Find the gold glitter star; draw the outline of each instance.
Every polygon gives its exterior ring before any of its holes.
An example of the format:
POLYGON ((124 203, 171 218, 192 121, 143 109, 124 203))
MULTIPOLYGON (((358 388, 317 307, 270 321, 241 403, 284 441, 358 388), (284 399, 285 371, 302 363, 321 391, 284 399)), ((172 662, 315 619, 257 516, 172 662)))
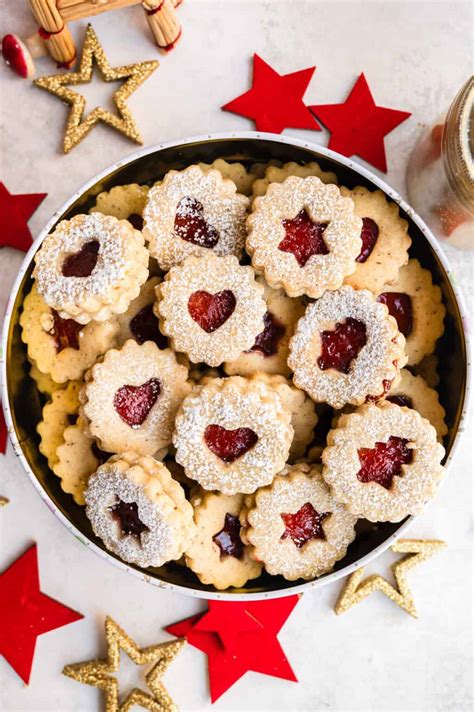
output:
POLYGON ((335 614, 341 614, 367 597, 374 591, 379 590, 413 617, 417 618, 416 608, 406 578, 406 572, 421 563, 446 546, 445 542, 437 540, 412 540, 407 539, 396 542, 390 549, 397 553, 404 553, 409 554, 393 564, 391 568, 397 584, 398 590, 391 585, 386 579, 379 575, 372 575, 363 580, 364 568, 360 568, 348 578, 335 605, 335 614))
POLYGON ((144 143, 125 101, 148 77, 159 65, 158 61, 146 61, 115 68, 110 67, 102 47, 90 23, 87 28, 78 72, 42 77, 34 81, 35 85, 59 97, 71 106, 63 144, 64 152, 67 153, 79 143, 100 120, 119 131, 128 138, 140 144, 144 143), (92 80, 94 58, 104 80, 108 82, 127 79, 113 95, 113 99, 118 110, 118 116, 101 107, 94 108, 82 122, 86 102, 85 97, 67 86, 88 83, 92 80))
POLYGON ((135 705, 154 712, 174 712, 178 709, 160 679, 170 664, 182 649, 186 642, 184 638, 151 646, 141 649, 135 643, 120 627, 112 618, 106 617, 105 628, 107 647, 107 658, 68 665, 63 670, 63 674, 70 677, 79 682, 97 687, 105 693, 105 706, 106 712, 127 712, 135 705), (119 705, 118 696, 118 680, 108 674, 118 671, 120 663, 120 648, 124 651, 136 665, 155 663, 146 676, 146 682, 153 695, 134 687, 119 705))

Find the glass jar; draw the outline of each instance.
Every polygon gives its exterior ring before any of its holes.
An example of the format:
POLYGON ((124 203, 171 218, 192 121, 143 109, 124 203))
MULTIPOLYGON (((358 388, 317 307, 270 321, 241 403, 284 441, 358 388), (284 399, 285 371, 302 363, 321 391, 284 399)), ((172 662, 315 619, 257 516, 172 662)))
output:
POLYGON ((471 77, 458 93, 444 118, 437 122, 424 133, 416 145, 410 157, 407 170, 407 186, 410 203, 425 221, 439 239, 462 248, 474 250, 474 77, 471 77))

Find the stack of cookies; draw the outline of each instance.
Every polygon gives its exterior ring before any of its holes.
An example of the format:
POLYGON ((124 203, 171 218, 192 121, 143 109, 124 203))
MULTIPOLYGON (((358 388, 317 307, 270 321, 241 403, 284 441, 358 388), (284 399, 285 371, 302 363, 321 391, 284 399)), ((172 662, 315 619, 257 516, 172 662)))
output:
POLYGON ((440 288, 433 284, 430 272, 409 256, 408 224, 381 191, 339 186, 335 175, 312 163, 244 167, 221 160, 169 172, 154 186, 125 185, 98 195, 92 211, 59 223, 37 251, 31 291, 25 298, 20 323, 31 366, 30 374, 46 401, 39 426, 40 450, 63 487, 85 511, 94 531, 108 549, 128 563, 147 568, 175 561, 190 568, 202 583, 221 589, 243 586, 264 572, 291 580, 309 580, 330 572, 355 538, 357 521, 396 522, 421 511, 443 474, 444 411, 436 393, 436 341, 443 333, 444 308, 440 288))

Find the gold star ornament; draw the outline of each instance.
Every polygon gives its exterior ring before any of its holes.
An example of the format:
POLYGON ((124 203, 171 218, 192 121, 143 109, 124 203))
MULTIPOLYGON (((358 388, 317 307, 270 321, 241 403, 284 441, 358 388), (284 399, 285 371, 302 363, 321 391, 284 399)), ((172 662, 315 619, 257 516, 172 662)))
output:
POLYGON ((140 144, 144 143, 126 103, 129 97, 148 77, 159 65, 158 61, 146 61, 115 68, 110 67, 102 47, 90 23, 87 28, 78 72, 54 75, 38 78, 33 84, 57 96, 67 103, 71 105, 63 145, 66 154, 79 143, 90 131, 100 121, 117 130, 131 140, 140 144), (86 102, 85 97, 73 90, 68 86, 88 83, 92 80, 94 59, 105 82, 126 80, 112 96, 118 111, 118 116, 101 107, 96 107, 83 119, 86 102))
POLYGON ((140 649, 112 618, 107 617, 105 623, 105 631, 108 650, 106 659, 95 660, 67 665, 63 670, 63 674, 81 683, 91 685, 102 690, 105 695, 105 712, 129 712, 135 705, 152 712, 176 712, 178 709, 161 681, 162 675, 187 642, 182 638, 140 649), (154 664, 146 676, 146 683, 152 694, 148 693, 137 688, 133 688, 119 705, 118 695, 118 680, 110 674, 118 671, 120 664, 120 650, 124 651, 136 665, 154 664))
POLYGON ((335 605, 335 614, 341 614, 367 597, 374 591, 380 591, 413 617, 417 618, 417 612, 411 592, 406 579, 407 572, 433 555, 446 546, 445 542, 436 540, 413 540, 406 539, 397 541, 391 548, 392 552, 408 554, 390 566, 399 590, 395 589, 386 579, 379 575, 372 575, 363 580, 364 568, 360 568, 348 578, 335 605))

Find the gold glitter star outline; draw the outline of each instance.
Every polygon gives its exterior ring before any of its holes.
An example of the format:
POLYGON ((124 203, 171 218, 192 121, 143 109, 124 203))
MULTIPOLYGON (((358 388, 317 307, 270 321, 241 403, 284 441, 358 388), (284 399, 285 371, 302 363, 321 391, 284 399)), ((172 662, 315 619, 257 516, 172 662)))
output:
POLYGON ((57 96, 67 103, 71 105, 63 143, 64 152, 68 153, 86 136, 99 121, 117 130, 131 140, 139 144, 144 143, 125 101, 148 77, 159 65, 159 61, 151 60, 114 68, 110 66, 96 34, 89 23, 86 32, 78 72, 41 77, 33 81, 35 85, 57 96), (95 107, 82 122, 86 102, 85 97, 66 86, 88 83, 92 80, 94 58, 104 81, 108 82, 127 79, 112 96, 120 116, 115 115, 102 107, 95 107))
POLYGON ((182 638, 144 648, 140 648, 111 617, 107 616, 105 623, 105 631, 107 646, 107 658, 71 664, 64 667, 63 674, 81 683, 97 687, 105 693, 105 712, 128 712, 135 704, 153 712, 177 712, 178 708, 172 699, 161 681, 162 676, 170 664, 186 644, 186 640, 182 638), (120 664, 120 648, 124 651, 136 665, 142 665, 156 663, 146 675, 146 682, 153 695, 137 688, 131 690, 120 705, 118 699, 118 680, 109 674, 118 671, 120 664))
POLYGON ((380 575, 372 575, 363 580, 364 567, 357 570, 347 579, 334 608, 336 614, 341 614, 362 601, 374 591, 380 591, 413 617, 417 619, 417 613, 415 605, 406 577, 408 571, 432 556, 446 546, 445 542, 438 540, 417 540, 403 539, 390 546, 391 550, 396 553, 404 553, 409 554, 390 566, 399 590, 395 589, 387 580, 380 575))

